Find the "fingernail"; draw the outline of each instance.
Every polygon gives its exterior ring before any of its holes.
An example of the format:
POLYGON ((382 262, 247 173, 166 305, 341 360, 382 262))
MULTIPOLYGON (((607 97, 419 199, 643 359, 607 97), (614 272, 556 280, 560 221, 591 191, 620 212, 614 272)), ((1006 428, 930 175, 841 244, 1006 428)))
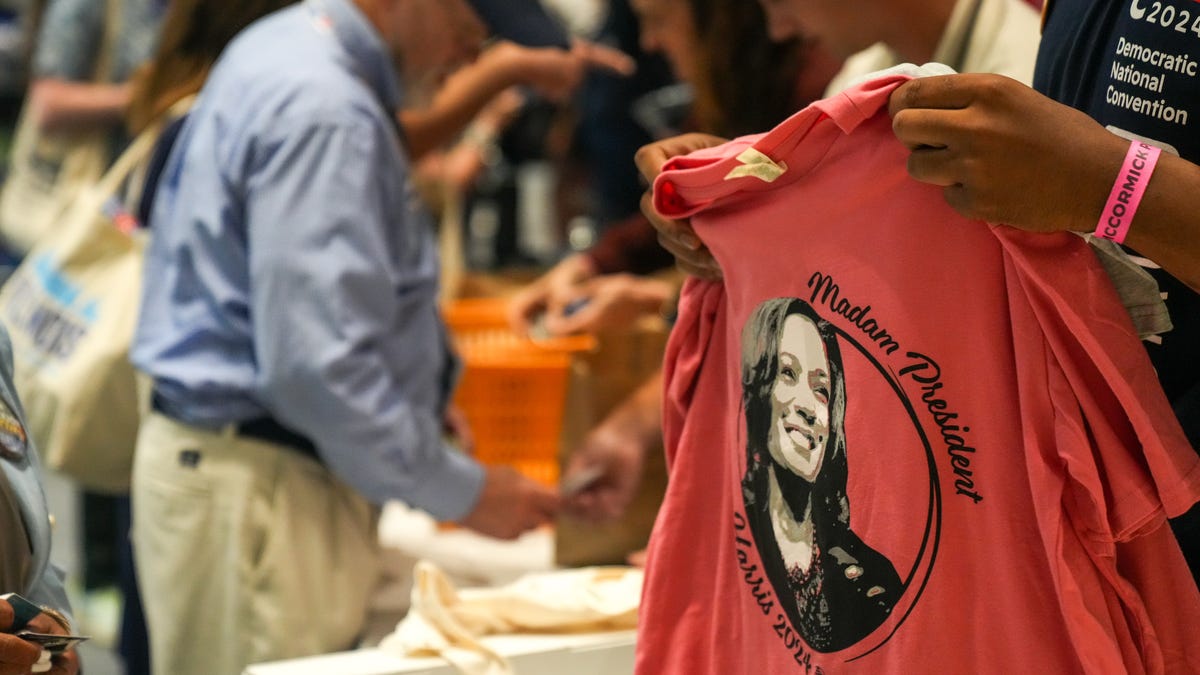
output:
POLYGON ((681 234, 680 239, 684 246, 692 250, 697 250, 700 245, 700 241, 695 236, 687 234, 681 234))

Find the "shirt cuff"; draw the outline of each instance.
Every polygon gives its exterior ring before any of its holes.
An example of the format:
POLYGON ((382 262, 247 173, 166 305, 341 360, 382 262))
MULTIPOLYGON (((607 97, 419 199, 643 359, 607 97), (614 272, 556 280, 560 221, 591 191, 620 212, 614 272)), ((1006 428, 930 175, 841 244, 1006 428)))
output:
POLYGON ((485 468, 473 459, 454 448, 446 446, 443 451, 444 461, 424 475, 407 499, 411 505, 426 511, 440 521, 459 521, 472 511, 479 499, 485 478, 485 468))

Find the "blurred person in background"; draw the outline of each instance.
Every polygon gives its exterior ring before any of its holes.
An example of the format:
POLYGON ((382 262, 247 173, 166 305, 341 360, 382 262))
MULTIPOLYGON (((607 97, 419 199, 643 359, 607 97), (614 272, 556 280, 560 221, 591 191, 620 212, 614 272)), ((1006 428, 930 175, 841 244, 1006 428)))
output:
MULTIPOLYGON (((647 54, 638 48, 636 22, 626 0, 573 4, 569 23, 575 43, 589 44, 594 52, 622 54, 620 67, 589 68, 572 100, 537 101, 521 88, 510 90, 471 123, 445 157, 427 167, 432 177, 442 176, 452 198, 461 199, 460 223, 467 240, 464 262, 476 268, 498 267, 521 258, 524 253, 517 226, 519 193, 530 190, 517 175, 532 162, 560 160, 567 150, 563 131, 570 128, 581 157, 565 166, 556 166, 555 179, 562 202, 588 201, 583 209, 602 228, 614 220, 636 214, 642 190, 636 173, 629 170, 627 157, 652 139, 630 115, 630 105, 640 96, 673 82, 661 57, 647 54), (587 184, 576 191, 572 179, 580 165, 586 168, 587 184), (493 232, 478 225, 490 216, 497 219, 493 232), (602 10, 599 16, 586 10, 602 10)), ((570 209, 574 204, 562 203, 560 209, 570 209)), ((562 3, 555 3, 554 9, 566 10, 562 3)), ((521 226, 535 225, 526 218, 521 226)))
POLYGON ((432 94, 431 100, 424 102, 419 99, 408 102, 398 116, 407 140, 407 148, 412 158, 420 158, 432 149, 445 146, 459 134, 486 105, 504 92, 521 85, 532 88, 534 93, 551 101, 563 101, 579 87, 589 69, 608 70, 621 77, 631 75, 635 67, 627 56, 617 50, 577 40, 570 50, 554 47, 532 47, 508 41, 499 41, 483 50, 476 60, 447 77, 436 77, 438 85, 420 88, 432 94))
POLYGON ((826 95, 832 95, 863 75, 906 62, 921 64, 928 62, 942 63, 959 72, 999 73, 1027 83, 1032 81, 1039 36, 1038 13, 1023 0, 880 0, 852 10, 829 0, 760 0, 768 16, 771 35, 774 39, 786 39, 800 35, 810 35, 846 61, 844 68, 829 84, 826 95))
MULTIPOLYGON (((714 133, 743 135, 777 123, 819 96, 840 65, 818 46, 793 37, 776 42, 769 40, 761 9, 750 4, 715 0, 632 0, 632 6, 639 19, 641 48, 647 52, 663 54, 677 78, 690 85, 695 93, 688 125, 714 133)), ((655 233, 642 215, 638 214, 609 230, 597 245, 586 252, 569 256, 515 297, 510 310, 511 323, 519 332, 528 332, 537 320, 543 320, 545 330, 553 335, 623 326, 632 317, 659 311, 672 297, 673 285, 639 276, 671 266, 673 258, 657 244, 655 233)))
POLYGON ((578 119, 575 139, 581 164, 585 167, 587 183, 593 204, 588 215, 593 219, 595 231, 601 234, 611 226, 637 214, 643 187, 637 174, 629 169, 629 159, 639 147, 659 137, 659 128, 640 118, 636 111, 639 106, 661 113, 654 122, 661 120, 674 127, 676 107, 657 104, 673 92, 682 92, 686 85, 681 86, 663 55, 657 50, 645 50, 641 44, 641 30, 629 0, 608 0, 603 20, 596 33, 596 41, 615 47, 630 55, 638 65, 632 78, 597 70, 591 72, 581 88, 576 104, 578 119))
MULTIPOLYGON (((10 155, 19 118, 26 92, 34 39, 43 3, 32 0, 0 0, 0 190, 8 173, 10 155)), ((0 245, 0 283, 7 279, 20 260, 20 256, 0 245)))
MULTIPOLYGON (((438 90, 431 101, 408 101, 400 116, 410 156, 417 161, 418 184, 422 195, 448 227, 463 228, 466 217, 480 201, 487 201, 498 176, 512 176, 500 164, 521 162, 530 146, 544 146, 545 124, 556 111, 564 110, 575 91, 586 82, 605 77, 620 82, 641 77, 640 65, 619 49, 567 33, 561 24, 531 4, 539 20, 507 27, 524 38, 528 45, 502 39, 489 44, 474 62, 456 71, 438 90), (505 141, 515 138, 530 141, 515 148, 505 141)), ((512 261, 519 248, 516 224, 502 217, 501 235, 490 239, 487 257, 497 263, 512 261)), ((454 245, 442 255, 455 262, 446 267, 444 294, 454 295, 458 258, 466 258, 454 245)), ((504 21, 492 6, 508 11, 502 3, 483 2, 484 11, 504 21)))
MULTIPOLYGON (((171 115, 172 106, 199 91, 220 53, 236 34, 258 18, 291 4, 296 0, 244 0, 233 6, 219 0, 172 0, 162 21, 160 38, 151 59, 137 71, 131 80, 130 102, 126 111, 126 123, 131 136, 136 136, 157 122, 164 124, 145 174, 146 178, 136 204, 126 204, 143 226, 149 227, 149 206, 153 201, 160 173, 186 115, 171 115)), ((150 671, 149 643, 129 538, 131 515, 130 498, 126 495, 118 498, 118 528, 116 540, 120 549, 120 586, 122 605, 117 650, 123 662, 126 675, 148 675, 150 671)))
MULTIPOLYGON (((819 96, 839 64, 819 48, 794 36, 778 42, 769 41, 761 9, 750 4, 720 0, 633 0, 643 52, 663 54, 676 77, 694 90, 688 124, 695 129, 732 136, 766 129, 819 96)), ((654 231, 639 213, 611 228, 591 250, 566 257, 516 296, 510 307, 510 319, 515 328, 525 334, 539 318, 550 335, 560 335, 582 330, 615 327, 644 312, 656 312, 672 297, 673 285, 641 276, 671 266, 672 257, 656 243, 654 231), (570 313, 563 310, 569 306, 578 308, 570 313)))
MULTIPOLYGON (((162 170, 150 217, 154 235, 147 253, 146 284, 131 358, 152 381, 151 412, 141 424, 133 478, 133 540, 151 639, 154 672, 174 675, 239 673, 250 663, 352 648, 360 635, 378 567, 376 523, 379 504, 393 498, 488 535, 509 538, 549 521, 558 509, 558 495, 506 467, 483 467, 445 440, 449 395, 458 370, 436 307, 438 260, 429 220, 412 187, 408 143, 417 149, 437 144, 412 135, 398 112, 406 101, 445 102, 434 88, 477 55, 486 31, 464 0, 309 0, 261 19, 237 37, 214 66, 162 170)), ((499 26, 506 13, 536 11, 528 3, 478 3, 499 26)), ((566 65, 576 70, 593 57, 574 48, 566 65)))
MULTIPOLYGON (((25 431, 24 415, 13 382, 12 348, 6 329, 0 324, 0 538, 0 675, 27 675, 43 655, 40 647, 14 635, 21 630, 70 635, 70 609, 60 570, 50 562, 52 517, 49 513, 41 481, 41 469, 37 453, 25 431), (32 608, 15 598, 5 597, 12 592, 32 603, 32 608)), ((80 666, 78 654, 71 649, 51 659, 50 675, 77 675, 80 666)))

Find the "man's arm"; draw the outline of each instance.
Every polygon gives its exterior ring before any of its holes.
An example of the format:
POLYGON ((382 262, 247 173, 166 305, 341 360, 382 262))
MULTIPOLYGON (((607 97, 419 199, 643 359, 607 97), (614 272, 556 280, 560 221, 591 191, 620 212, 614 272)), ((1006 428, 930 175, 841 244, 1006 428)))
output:
POLYGON ((502 41, 483 52, 476 61, 455 73, 437 93, 429 107, 400 111, 399 119, 408 139, 410 156, 416 158, 449 142, 500 92, 512 86, 525 85, 553 100, 563 99, 577 87, 588 68, 600 67, 627 74, 632 72, 633 64, 629 57, 608 47, 580 42, 571 51, 555 48, 530 48, 502 41))
MULTIPOLYGON (((899 87, 892 95, 890 106, 896 136, 910 148, 909 172, 916 180, 944 187, 947 202, 963 215, 1033 231, 1093 231, 1124 160, 1130 142, 1113 134, 1083 113, 1056 102, 1011 79, 995 75, 966 74, 915 79, 899 87)), ((1152 177, 1125 242, 1194 289, 1200 289, 1200 166, 1165 153, 1152 177)))
POLYGON ((31 84, 28 96, 29 110, 38 128, 44 131, 85 131, 100 128, 116 127, 122 120, 130 101, 131 90, 129 84, 100 84, 70 81, 56 78, 38 78, 31 84))
POLYGON ((282 422, 311 437, 332 469, 373 503, 397 497, 448 521, 468 513, 484 482, 480 465, 442 444, 442 423, 430 392, 413 390, 420 383, 435 387, 436 378, 420 379, 430 360, 440 357, 435 313, 421 301, 421 286, 434 283, 430 267, 422 270, 421 227, 388 210, 388 199, 379 186, 387 180, 404 190, 404 179, 384 157, 393 151, 393 141, 370 121, 312 123, 282 119, 262 146, 275 148, 248 180, 245 200, 255 348, 267 404, 282 422), (404 247, 409 269, 394 258, 396 248, 404 247), (407 358, 395 350, 398 342, 420 358, 407 358))
POLYGON ((117 83, 94 83, 95 71, 105 39, 105 3, 91 0, 51 0, 46 9, 34 56, 34 73, 28 96, 28 104, 38 126, 44 130, 88 130, 97 128, 114 127, 119 124, 130 97, 129 86, 117 83))
POLYGON ((1200 293, 1200 167, 1173 155, 1164 154, 1159 161, 1158 166, 1147 187, 1146 193, 1125 241, 1127 245, 1153 261, 1194 290, 1200 293))
POLYGON ((484 468, 443 441, 439 401, 444 352, 434 296, 436 256, 427 223, 414 217, 414 210, 394 213, 390 196, 407 184, 402 167, 386 155, 395 151, 389 128, 374 120, 337 121, 324 124, 279 119, 273 147, 248 183, 246 195, 255 349, 266 403, 280 421, 313 439, 323 459, 335 473, 373 503, 399 498, 443 520, 455 520, 493 536, 513 537, 548 520, 557 508, 557 496, 511 471, 484 468))
POLYGON ((595 476, 579 487, 577 493, 565 496, 567 509, 579 517, 591 520, 611 520, 623 514, 635 495, 642 476, 646 452, 662 439, 662 373, 659 369, 588 434, 579 447, 574 450, 564 475, 564 485, 581 476, 595 476))

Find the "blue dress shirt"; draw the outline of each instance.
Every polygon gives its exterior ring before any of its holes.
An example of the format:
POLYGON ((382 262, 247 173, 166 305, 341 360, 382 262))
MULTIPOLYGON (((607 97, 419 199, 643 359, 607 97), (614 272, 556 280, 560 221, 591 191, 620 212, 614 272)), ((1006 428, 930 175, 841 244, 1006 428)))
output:
POLYGON ((173 417, 195 425, 214 427, 268 415, 313 440, 322 459, 338 476, 374 503, 399 498, 442 519, 457 520, 473 509, 483 483, 483 468, 443 442, 441 416, 454 363, 437 308, 438 257, 430 219, 416 195, 393 117, 400 95, 396 73, 383 39, 350 0, 309 0, 257 21, 230 44, 212 72, 166 164, 152 211, 153 236, 147 255, 142 307, 131 355, 136 367, 153 377, 164 408, 173 417))

